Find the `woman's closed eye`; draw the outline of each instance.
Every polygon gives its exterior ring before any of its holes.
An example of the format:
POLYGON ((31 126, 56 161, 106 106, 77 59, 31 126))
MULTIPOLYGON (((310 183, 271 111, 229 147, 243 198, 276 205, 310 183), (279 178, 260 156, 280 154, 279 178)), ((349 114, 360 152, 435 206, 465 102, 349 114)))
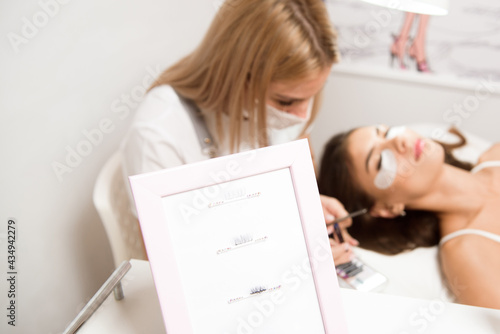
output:
MULTIPOLYGON (((381 135, 385 138, 387 138, 389 133, 391 129, 391 127, 387 127, 384 134, 383 129, 384 131, 383 127, 382 129, 377 128, 377 132, 381 133, 381 135)), ((382 155, 379 155, 377 164, 376 165, 376 170, 379 171, 380 171, 382 164, 382 155)))

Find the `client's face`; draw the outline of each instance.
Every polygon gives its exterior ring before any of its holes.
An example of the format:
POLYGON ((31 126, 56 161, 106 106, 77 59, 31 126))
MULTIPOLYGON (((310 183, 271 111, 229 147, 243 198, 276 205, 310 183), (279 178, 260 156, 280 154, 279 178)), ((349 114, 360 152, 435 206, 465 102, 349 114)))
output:
POLYGON ((361 186, 365 192, 377 199, 388 200, 392 199, 409 203, 429 190, 441 171, 444 163, 444 152, 441 146, 430 139, 424 138, 404 127, 388 127, 383 125, 359 128, 350 135, 348 145, 348 150, 354 164, 355 173, 361 186))

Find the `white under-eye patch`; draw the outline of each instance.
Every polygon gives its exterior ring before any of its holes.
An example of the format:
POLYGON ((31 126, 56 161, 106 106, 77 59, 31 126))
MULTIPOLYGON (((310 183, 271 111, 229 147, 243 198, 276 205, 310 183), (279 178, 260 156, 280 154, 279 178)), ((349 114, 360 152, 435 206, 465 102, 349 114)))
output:
POLYGON ((391 139, 397 136, 398 136, 406 131, 406 127, 404 126, 395 126, 389 128, 385 137, 387 138, 385 139, 391 139))
POLYGON ((386 189, 390 187, 393 183, 395 179, 397 171, 397 161, 395 156, 393 152, 389 149, 384 149, 381 153, 381 167, 374 180, 375 187, 379 189, 386 189))

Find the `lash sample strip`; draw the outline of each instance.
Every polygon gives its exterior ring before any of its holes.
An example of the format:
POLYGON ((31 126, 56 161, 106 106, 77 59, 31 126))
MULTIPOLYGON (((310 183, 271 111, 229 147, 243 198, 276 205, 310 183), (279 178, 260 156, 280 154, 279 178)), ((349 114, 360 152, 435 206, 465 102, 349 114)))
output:
POLYGON ((245 195, 232 198, 231 199, 221 200, 209 203, 208 206, 210 208, 234 202, 247 199, 258 197, 261 195, 261 192, 257 192, 253 193, 245 195))
POLYGON ((217 255, 229 252, 230 251, 236 250, 250 245, 260 243, 265 241, 269 238, 267 236, 259 237, 261 238, 254 239, 250 236, 246 235, 244 235, 235 239, 234 244, 234 246, 223 248, 216 251, 217 255))
POLYGON ((249 298, 254 297, 267 293, 281 289, 281 285, 277 285, 277 286, 270 288, 266 288, 262 286, 258 286, 251 289, 250 293, 248 295, 230 299, 227 304, 230 304, 244 300, 249 298))

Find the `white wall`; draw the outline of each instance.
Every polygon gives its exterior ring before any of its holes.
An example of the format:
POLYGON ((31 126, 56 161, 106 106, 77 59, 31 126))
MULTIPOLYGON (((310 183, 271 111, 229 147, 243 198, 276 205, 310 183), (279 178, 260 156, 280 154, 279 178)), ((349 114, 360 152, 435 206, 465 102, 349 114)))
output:
POLYGON ((127 113, 140 100, 144 85, 150 85, 152 72, 156 73, 197 45, 216 10, 217 1, 205 0, 162 1, 102 0, 79 1, 57 0, 31 0, 19 2, 1 1, 0 6, 0 153, 0 311, 0 333, 60 333, 101 285, 113 269, 112 258, 105 234, 91 200, 94 181, 100 168, 111 152, 115 150, 131 118, 127 113), (16 256, 17 285, 16 290, 16 327, 7 326, 6 238, 8 217, 14 217, 17 223, 16 256), (68 150, 79 150, 87 156, 68 158, 68 150), (54 162, 65 166, 58 177, 54 169, 54 162), (94 143, 89 146, 85 131, 92 134, 94 143), (94 130, 100 128, 107 131, 100 137, 94 130))
POLYGON ((316 154, 316 160, 319 161, 324 143, 334 134, 356 127, 377 124, 396 125, 414 123, 437 123, 453 125, 466 132, 471 133, 492 142, 500 141, 500 83, 487 76, 476 79, 459 80, 446 76, 439 76, 395 70, 389 72, 385 69, 363 68, 359 65, 335 65, 325 88, 323 105, 311 136, 312 147, 316 154))

